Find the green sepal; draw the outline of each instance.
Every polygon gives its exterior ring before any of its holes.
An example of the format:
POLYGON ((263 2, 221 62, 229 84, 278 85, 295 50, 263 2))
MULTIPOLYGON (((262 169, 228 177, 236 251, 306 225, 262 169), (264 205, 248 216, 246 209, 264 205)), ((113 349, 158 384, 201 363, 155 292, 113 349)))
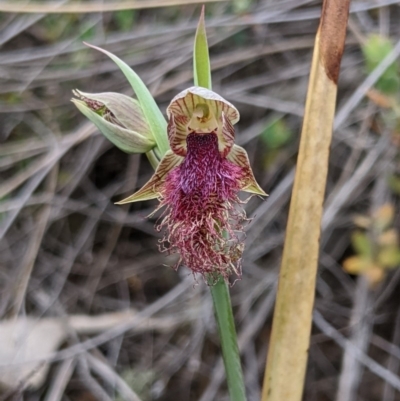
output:
POLYGON ((179 156, 175 154, 171 151, 167 151, 167 152, 163 158, 160 162, 155 172, 148 182, 138 191, 132 195, 116 203, 117 204, 124 204, 133 202, 142 201, 159 198, 161 195, 162 188, 165 180, 166 175, 175 167, 179 165, 183 161, 183 157, 179 156))
POLYGON ((237 145, 233 145, 233 146, 230 152, 227 156, 227 159, 238 166, 241 167, 244 175, 242 181, 240 190, 262 196, 268 196, 264 191, 259 185, 255 179, 254 175, 251 168, 247 153, 245 149, 237 145))
POLYGON ((195 86, 203 87, 212 90, 211 72, 208 45, 206 32, 205 28, 204 11, 204 5, 202 8, 201 14, 197 28, 194 44, 193 57, 194 79, 195 86))

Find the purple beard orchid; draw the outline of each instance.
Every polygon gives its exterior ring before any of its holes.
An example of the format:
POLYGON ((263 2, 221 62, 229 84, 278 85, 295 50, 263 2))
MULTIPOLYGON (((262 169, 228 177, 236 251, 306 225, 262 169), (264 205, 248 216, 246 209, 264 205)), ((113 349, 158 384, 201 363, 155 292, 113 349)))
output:
POLYGON ((238 196, 239 190, 262 196, 267 196, 256 182, 245 150, 234 144, 234 125, 239 119, 239 113, 234 106, 212 91, 199 87, 191 87, 177 95, 171 102, 167 109, 168 121, 168 137, 171 150, 166 153, 150 180, 137 193, 117 203, 121 204, 157 198, 160 202, 157 210, 164 209, 157 228, 166 233, 161 241, 163 250, 169 253, 180 253, 180 259, 176 267, 183 264, 190 268, 193 273, 201 273, 210 283, 210 277, 215 280, 220 274, 227 281, 231 273, 241 276, 241 258, 244 247, 243 238, 243 224, 247 219, 238 196))

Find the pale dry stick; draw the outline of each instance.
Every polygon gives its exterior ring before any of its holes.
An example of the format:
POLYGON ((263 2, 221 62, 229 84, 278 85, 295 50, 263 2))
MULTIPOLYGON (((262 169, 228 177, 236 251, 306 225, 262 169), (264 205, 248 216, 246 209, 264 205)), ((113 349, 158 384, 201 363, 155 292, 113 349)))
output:
POLYGON ((23 170, 8 180, 3 183, 0 187, 0 198, 4 197, 9 194, 23 183, 43 169, 45 167, 55 163, 58 159, 57 155, 58 151, 51 151, 45 155, 38 160, 33 161, 29 164, 29 168, 23 170))
MULTIPOLYGON (((11 316, 16 316, 20 311, 24 301, 28 285, 37 256, 39 252, 40 246, 48 224, 51 210, 51 203, 43 205, 43 208, 37 216, 37 224, 31 235, 28 246, 18 270, 18 275, 15 281, 15 285, 13 289, 10 293, 10 297, 12 301, 11 305, 11 316)), ((48 193, 54 194, 56 188, 58 175, 58 167, 56 164, 53 168, 48 177, 48 181, 46 187, 48 193)))
POLYGON ((357 281, 352 312, 350 322, 351 333, 350 337, 347 341, 344 350, 343 360, 339 378, 338 390, 336 396, 336 401, 354 401, 357 397, 357 390, 361 380, 362 374, 362 366, 354 355, 352 347, 356 347, 361 353, 366 354, 372 330, 372 316, 370 313, 373 308, 373 292, 371 291, 370 284, 365 276, 360 276, 357 281))
POLYGON ((317 32, 314 49, 296 172, 286 232, 277 297, 262 394, 262 401, 298 401, 302 400, 310 337, 319 249, 319 241, 325 189, 336 99, 338 79, 341 59, 344 47, 349 6, 349 1, 325 0, 323 4, 320 25, 317 32))
MULTIPOLYGON (((214 57, 211 61, 211 68, 212 72, 222 68, 226 67, 235 63, 252 60, 255 60, 267 55, 279 53, 290 50, 295 50, 312 47, 313 40, 310 36, 305 38, 297 39, 290 39, 286 40, 282 43, 274 44, 273 45, 253 46, 239 52, 238 51, 228 52, 214 57)), ((171 78, 166 79, 155 94, 156 96, 160 93, 166 92, 192 79, 193 73, 189 71, 184 71, 171 78)))
POLYGON ((76 363, 76 359, 70 358, 72 359, 66 359, 60 363, 60 365, 57 369, 53 379, 50 384, 49 388, 43 401, 61 401, 63 397, 65 389, 73 373, 74 368, 76 363))
POLYGON ((32 179, 21 192, 15 202, 18 203, 18 208, 16 208, 5 217, 1 223, 0 228, 0 239, 4 237, 10 227, 24 205, 38 186, 61 157, 72 147, 85 140, 97 130, 90 123, 86 123, 82 128, 78 129, 75 133, 67 135, 60 140, 60 146, 52 150, 54 154, 53 156, 49 158, 47 165, 44 165, 42 170, 35 176, 32 179))
MULTIPOLYGON (((71 178, 62 186, 60 186, 57 197, 63 198, 68 201, 72 201, 71 196, 72 192, 76 189, 79 184, 89 173, 95 162, 97 157, 104 151, 106 146, 109 144, 103 136, 92 137, 92 141, 85 143, 80 150, 79 156, 75 156, 75 162, 70 171, 69 171, 71 178)), ((58 219, 61 211, 66 202, 59 202, 54 208, 52 219, 58 219)))
MULTIPOLYGON (((133 309, 124 311, 107 313, 96 316, 80 315, 71 315, 60 318, 60 322, 63 322, 78 334, 91 335, 99 332, 103 332, 130 320, 135 320, 140 313, 136 310, 133 309)), ((177 318, 175 317, 151 317, 139 322, 132 330, 136 333, 141 333, 150 331, 167 332, 173 329, 180 324, 187 321, 187 317, 183 315, 177 318)), ((54 319, 58 318, 49 318, 54 319)))
POLYGON ((0 46, 4 45, 4 44, 42 19, 46 16, 43 14, 41 15, 24 15, 18 16, 18 18, 13 21, 8 27, 3 29, 0 33, 0 46))
POLYGON ((27 140, 22 140, 14 142, 1 144, 0 152, 0 156, 9 156, 22 154, 31 152, 35 151, 39 152, 43 152, 48 149, 48 145, 43 140, 35 139, 25 139, 27 140))
POLYGON ((344 105, 340 107, 336 116, 334 124, 334 130, 340 127, 348 117, 354 109, 361 101, 364 97, 367 92, 379 79, 382 75, 387 69, 400 55, 400 39, 394 47, 392 51, 388 54, 362 83, 357 89, 344 104, 344 105))
POLYGON ((247 346, 244 352, 244 359, 246 368, 244 373, 245 375, 245 380, 248 393, 248 397, 249 401, 255 401, 260 399, 261 395, 261 387, 259 382, 260 372, 257 356, 259 355, 255 348, 255 341, 251 341, 247 346))
POLYGON ((332 224, 339 211, 343 208, 354 193, 359 190, 362 185, 366 185, 366 179, 371 180, 371 177, 379 173, 379 171, 375 171, 373 168, 380 157, 384 155, 388 145, 388 137, 381 137, 373 148, 369 152, 349 179, 335 192, 334 196, 328 198, 326 202, 325 209, 322 221, 322 229, 325 230, 332 224))
MULTIPOLYGON (((388 354, 400 361, 400 347, 396 344, 399 342, 391 342, 387 340, 382 337, 375 334, 374 333, 371 339, 371 343, 378 348, 388 354)), ((399 272, 400 270, 396 270, 399 272)))
POLYGON ((2 223, 0 226, 0 239, 2 239, 5 235, 15 219, 32 194, 38 186, 52 169, 53 165, 50 165, 33 177, 20 192, 18 198, 18 203, 17 201, 15 207, 13 207, 5 218, 4 217, 2 223))
MULTIPOLYGON (((18 93, 24 92, 30 85, 41 73, 46 67, 53 59, 55 56, 47 58, 47 59, 37 68, 33 71, 33 74, 30 74, 28 78, 25 75, 25 79, 23 85, 21 85, 18 89, 18 93)), ((102 16, 100 16, 95 20, 90 21, 90 23, 86 25, 84 30, 80 33, 83 34, 87 33, 87 32, 98 24, 98 22, 102 21, 102 16)), ((65 43, 64 41, 63 46, 67 48, 68 47, 77 39, 73 38, 65 43)))
POLYGON ((75 212, 79 212, 89 217, 100 219, 106 222, 115 223, 122 223, 128 227, 135 227, 147 233, 154 235, 154 226, 150 221, 148 225, 142 216, 149 214, 154 209, 148 208, 136 213, 129 213, 126 217, 119 207, 110 206, 106 214, 102 214, 97 207, 92 206, 92 201, 87 201, 72 199, 65 196, 54 195, 54 197, 44 194, 37 195, 33 195, 22 205, 14 200, 5 201, 0 203, 0 213, 16 211, 16 209, 20 210, 24 207, 40 205, 46 203, 53 203, 53 209, 51 217, 51 221, 57 221, 75 212))
MULTIPOLYGON (((171 27, 167 26, 161 27, 151 27, 151 29, 144 29, 127 33, 116 32, 107 34, 107 40, 97 40, 93 43, 97 46, 109 46, 115 48, 116 54, 132 44, 128 43, 132 41, 135 46, 135 50, 155 49, 159 45, 175 39, 176 41, 176 32, 183 34, 192 31, 195 25, 191 25, 190 29, 187 24, 182 24, 171 27)), ((28 66, 44 59, 67 55, 88 48, 80 42, 74 42, 72 47, 66 47, 66 43, 71 43, 71 39, 66 39, 55 44, 45 45, 32 49, 3 51, 0 55, 0 64, 5 66, 22 64, 28 66)))
MULTIPOLYGON (((44 13, 48 14, 71 13, 76 13, 80 14, 85 13, 100 13, 136 9, 142 9, 184 5, 188 4, 187 0, 131 0, 117 1, 105 3, 103 2, 77 3, 60 4, 53 1, 41 2, 16 3, 12 1, 3 0, 0 4, 0 12, 15 13, 44 13)), ((228 0, 191 0, 191 4, 198 4, 227 1, 228 0)))
POLYGON ((390 23, 390 12, 389 7, 385 6, 379 8, 379 34, 385 37, 389 37, 390 23))
POLYGON ((241 78, 240 81, 231 83, 224 91, 225 97, 232 98, 240 97, 244 92, 248 91, 279 82, 301 77, 306 77, 309 73, 309 63, 304 62, 276 71, 272 71, 270 75, 263 74, 250 77, 241 78))
MULTIPOLYGON (((400 391, 400 377, 394 374, 371 358, 362 352, 352 344, 350 342, 349 347, 354 355, 366 368, 392 386, 396 390, 400 391)), ((348 341, 343 335, 328 322, 324 318, 318 311, 314 311, 314 322, 317 327, 327 336, 335 341, 340 347, 345 348, 348 341)))
MULTIPOLYGON (((72 70, 67 68, 54 71, 52 68, 45 68, 47 64, 51 61, 49 55, 42 63, 39 67, 29 65, 25 67, 10 66, 5 68, 7 72, 8 79, 12 79, 12 83, 1 85, 0 93, 16 92, 20 92, 24 90, 29 86, 30 90, 52 84, 54 82, 59 83, 93 76, 94 73, 98 74, 116 71, 118 71, 118 67, 111 62, 82 69, 73 68, 72 70)), ((144 54, 137 54, 124 59, 128 64, 133 66, 165 59, 172 51, 167 49, 175 44, 168 41, 163 37, 159 42, 158 46, 161 46, 161 50, 157 52, 145 45, 135 46, 135 51, 146 50, 144 54)), ((46 108, 49 106, 39 101, 35 101, 30 100, 28 104, 23 106, 16 105, 2 108, 0 112, 5 114, 9 111, 27 111, 46 108)), ((77 38, 73 38, 69 43, 74 43, 77 38)), ((83 49, 83 47, 73 49, 76 51, 83 49)), ((58 54, 51 56, 54 59, 58 54)), ((64 46, 69 46, 64 42, 64 46)), ((62 48, 59 53, 62 54, 62 48)))
MULTIPOLYGON (((90 306, 98 288, 100 281, 114 249, 117 244, 120 234, 124 226, 123 222, 121 222, 113 225, 108 234, 106 244, 100 252, 98 258, 98 262, 96 265, 96 275, 89 278, 86 285, 91 298, 87 301, 90 306)), ((135 188, 140 164, 140 155, 131 155, 125 177, 125 184, 122 188, 123 193, 135 188), (130 177, 134 177, 133 182, 129 180, 130 177)), ((122 205, 121 211, 124 216, 123 220, 125 220, 129 211, 129 205, 122 205)))
POLYGON ((207 337, 207 333, 210 323, 214 321, 214 317, 212 301, 206 292, 202 293, 199 293, 192 297, 188 306, 190 308, 196 308, 197 305, 201 305, 199 314, 196 319, 192 324, 192 329, 191 342, 196 344, 196 347, 191 347, 192 351, 189 357, 187 364, 190 367, 189 372, 190 378, 187 379, 190 387, 194 376, 195 378, 202 365, 202 356, 204 348, 204 343, 207 337))
MULTIPOLYGON (((128 33, 110 33, 107 37, 107 42, 102 41, 94 43, 97 46, 108 45, 113 46, 113 49, 122 42, 131 41, 142 44, 146 39, 153 39, 154 43, 150 46, 160 46, 159 39, 172 40, 169 35, 178 33, 185 34, 191 32, 195 29, 197 22, 189 23, 184 23, 161 27, 157 26, 153 26, 149 29, 145 29, 128 33)), ((38 59, 52 57, 69 53, 86 48, 78 44, 71 49, 65 48, 65 43, 70 41, 67 40, 56 45, 42 46, 39 51, 27 51, 21 52, 20 50, 8 51, 4 51, 0 56, 0 64, 8 65, 6 64, 14 65, 17 63, 26 62, 30 63, 38 59)), ((237 16, 226 16, 218 18, 212 18, 207 21, 208 28, 215 28, 220 29, 222 23, 231 28, 236 26, 235 22, 243 20, 246 26, 251 24, 247 15, 244 19, 237 16)), ((274 9, 274 7, 269 7, 265 15, 264 23, 274 21, 277 15, 283 14, 300 5, 309 3, 311 1, 294 1, 291 3, 280 4, 279 9, 272 13, 270 9, 274 9)), ((151 47, 146 44, 146 48, 151 47)), ((215 32, 211 30, 211 33, 215 32)))
MULTIPOLYGON (((88 218, 77 233, 75 243, 71 246, 67 248, 63 256, 59 274, 53 279, 51 295, 52 299, 51 305, 59 297, 64 286, 67 280, 68 276, 75 261, 84 248, 91 235, 93 234, 96 228, 99 223, 98 218, 88 218)), ((108 201, 104 199, 99 207, 101 213, 103 213, 107 207, 108 201)))
MULTIPOLYGON (((73 248, 69 248, 65 254, 63 259, 60 264, 63 268, 62 273, 57 276, 57 280, 53 281, 53 300, 56 299, 64 284, 63 279, 65 280, 72 264, 81 248, 92 231, 89 230, 93 229, 93 221, 97 223, 97 219, 91 220, 91 224, 85 226, 83 230, 79 234, 79 238, 77 242, 79 245, 73 248)), ((92 145, 91 152, 96 153, 101 145, 102 141, 100 137, 101 141, 96 144, 92 145)), ((37 243, 37 239, 42 239, 34 235, 34 239, 37 243)), ((40 246, 40 240, 36 245, 40 246)), ((54 303, 52 301, 50 304, 54 303)), ((27 282, 24 284, 27 285, 27 282)), ((91 159, 89 157, 87 159, 91 159)), ((105 204, 103 208, 106 206, 105 204)))
MULTIPOLYGON (((63 360, 67 358, 72 358, 109 341, 134 328, 145 321, 151 316, 166 307, 177 298, 181 295, 187 293, 189 288, 193 288, 193 278, 189 276, 163 296, 137 314, 133 319, 117 325, 102 333, 92 338, 79 343, 45 357, 34 360, 25 361, 25 363, 34 362, 42 362, 63 360)), ((0 370, 9 366, 16 366, 17 364, 2 363, 0 360, 0 370)))
POLYGON ((107 392, 92 375, 90 369, 88 358, 88 353, 83 354, 78 356, 77 359, 78 360, 77 371, 79 375, 80 382, 91 392, 93 396, 96 401, 113 401, 110 396, 107 392))
POLYGON ((339 178, 336 183, 334 187, 329 194, 329 198, 333 198, 338 190, 344 185, 356 168, 357 164, 360 160, 363 149, 367 144, 367 137, 372 121, 374 113, 376 106, 370 101, 365 112, 365 117, 362 122, 360 127, 356 134, 355 139, 355 146, 351 147, 350 155, 348 156, 341 173, 339 178))
POLYGON ((253 106, 265 108, 273 110, 279 112, 284 113, 291 114, 302 117, 304 114, 304 107, 296 102, 283 100, 270 96, 266 95, 254 94, 248 94, 244 93, 236 97, 236 103, 241 103, 253 106))
MULTIPOLYGON (((317 5, 317 7, 309 7, 302 10, 298 10, 296 9, 280 16, 279 15, 274 18, 274 23, 290 22, 301 21, 314 20, 319 18, 320 14, 320 9, 317 5)), ((351 14, 366 11, 378 9, 382 7, 386 7, 392 5, 397 5, 399 0, 378 0, 374 1, 358 1, 351 4, 350 11, 351 14)), ((269 10, 268 12, 256 14, 247 19, 249 24, 258 24, 263 23, 268 16, 269 10)), ((306 5, 309 2, 305 2, 306 5)), ((299 3, 300 6, 300 0, 299 3)))
POLYGON ((9 168, 13 166, 18 162, 26 160, 32 157, 34 157, 43 152, 41 151, 43 150, 28 150, 12 156, 9 156, 5 157, 0 160, 0 169, 5 169, 9 168))
POLYGON ((93 372, 100 377, 118 391, 122 398, 127 401, 142 401, 139 397, 134 391, 106 362, 99 359, 88 353, 87 358, 88 363, 93 372))
POLYGON ((284 203, 286 203, 290 196, 290 190, 292 186, 295 172, 293 167, 280 182, 269 197, 267 202, 263 202, 254 212, 254 217, 252 221, 253 225, 247 236, 246 240, 250 247, 256 245, 258 241, 257 240, 263 231, 274 219, 284 203))
MULTIPOLYGON (((351 333, 344 350, 341 372, 339 378, 339 384, 336 396, 336 401, 352 401, 357 398, 357 391, 362 378, 362 366, 355 357, 348 344, 354 345, 361 353, 367 354, 371 336, 373 329, 373 317, 371 312, 373 312, 376 292, 365 275, 360 275, 357 282, 350 322, 351 333)), ((379 162, 383 166, 378 166, 379 175, 374 184, 372 196, 371 215, 384 204, 389 196, 389 192, 387 184, 388 167, 392 162, 396 152, 391 151, 390 135, 387 131, 383 133, 387 137, 384 161, 379 162)), ((374 238, 381 234, 372 230, 369 234, 374 242, 374 238)))
POLYGON ((205 324, 202 314, 206 311, 208 319, 207 323, 212 317, 212 307, 209 299, 203 303, 198 314, 195 307, 196 318, 191 323, 191 330, 192 334, 189 341, 184 344, 179 350, 179 351, 171 355, 167 353, 161 360, 158 365, 159 370, 166 373, 171 378, 175 373, 179 371, 192 356, 196 352, 201 355, 201 346, 204 342, 204 338, 206 334, 207 324, 205 324))
MULTIPOLYGON (((400 361, 399 356, 394 354, 395 353, 390 352, 388 357, 387 366, 388 369, 396 375, 400 367, 400 361)), ((394 331, 393 333, 392 344, 400 344, 400 307, 396 314, 394 331)), ((392 386, 391 386, 386 382, 383 390, 382 401, 395 401, 396 393, 392 386)))

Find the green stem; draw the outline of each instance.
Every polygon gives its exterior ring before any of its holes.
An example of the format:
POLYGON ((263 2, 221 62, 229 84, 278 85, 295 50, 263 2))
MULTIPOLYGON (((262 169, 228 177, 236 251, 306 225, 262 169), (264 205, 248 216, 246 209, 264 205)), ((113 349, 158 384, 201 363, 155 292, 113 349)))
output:
POLYGON ((222 276, 215 285, 210 286, 216 318, 218 325, 223 357, 227 380, 227 383, 231 401, 246 401, 245 389, 239 351, 237 343, 237 339, 229 291, 228 287, 222 276))
POLYGON ((156 155, 154 151, 155 150, 150 150, 150 151, 146 153, 146 155, 152 167, 153 167, 155 171, 159 163, 159 160, 156 155))
MULTIPOLYGON (((239 351, 237 343, 237 339, 228 286, 221 276, 214 285, 214 276, 210 280, 210 290, 212 295, 215 313, 218 326, 227 381, 228 389, 231 401, 246 401, 245 389, 239 351)), ((203 87, 211 90, 211 72, 207 39, 205 28, 204 15, 204 6, 203 6, 199 22, 196 33, 193 56, 194 77, 195 85, 203 87)))

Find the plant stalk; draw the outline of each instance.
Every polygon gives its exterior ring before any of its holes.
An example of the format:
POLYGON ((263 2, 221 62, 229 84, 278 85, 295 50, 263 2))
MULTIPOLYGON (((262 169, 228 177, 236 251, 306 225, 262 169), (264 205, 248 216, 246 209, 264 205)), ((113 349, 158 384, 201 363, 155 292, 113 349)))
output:
POLYGON ((320 231, 329 155, 335 109, 338 76, 345 38, 349 6, 349 0, 324 0, 320 23, 316 37, 313 56, 297 165, 284 246, 277 297, 261 401, 301 401, 303 392, 311 328, 316 276, 318 261, 320 231))
POLYGON ((217 322, 218 326, 224 364, 226 373, 227 383, 231 401, 245 401, 246 399, 244 382, 241 364, 239 351, 237 343, 237 338, 232 310, 229 289, 224 279, 220 278, 216 284, 210 287, 217 322))

